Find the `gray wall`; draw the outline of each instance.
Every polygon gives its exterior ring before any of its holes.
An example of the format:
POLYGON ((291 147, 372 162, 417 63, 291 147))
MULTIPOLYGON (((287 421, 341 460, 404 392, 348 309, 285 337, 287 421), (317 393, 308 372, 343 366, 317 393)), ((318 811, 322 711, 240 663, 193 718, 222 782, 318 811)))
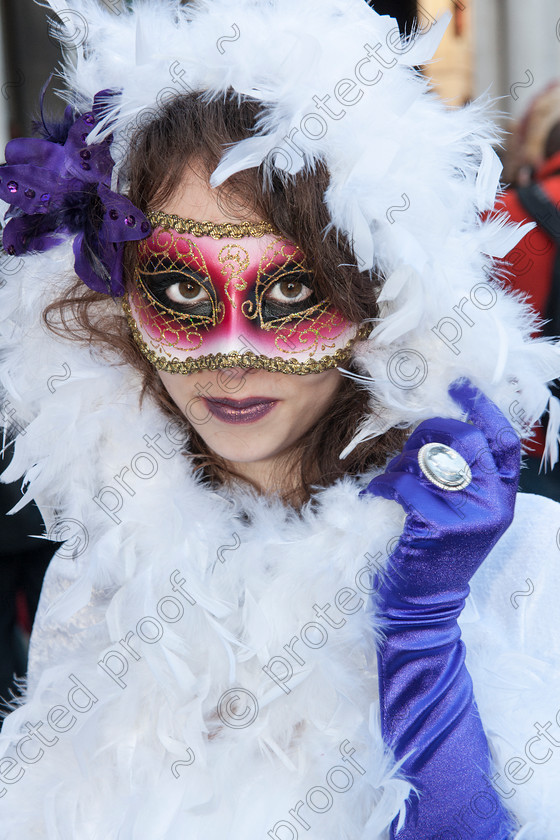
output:
MULTIPOLYGON (((8 131, 11 137, 28 135, 31 130, 31 118, 38 115, 38 107, 40 92, 50 73, 54 71, 60 58, 60 51, 49 37, 45 10, 31 0, 0 0, 2 13, 5 72, 1 93, 2 103, 7 112, 9 126, 8 131)), ((52 88, 56 86, 54 78, 45 101, 58 113, 63 112, 63 104, 52 92, 52 88)))
MULTIPOLYGON (((475 91, 477 95, 488 89, 491 95, 504 97, 496 104, 496 108, 506 112, 511 117, 518 118, 526 109, 534 96, 544 88, 551 80, 560 78, 560 3, 556 0, 473 0, 474 33, 475 53, 474 57, 475 91)), ((510 119, 501 119, 503 123, 510 127, 510 119)))

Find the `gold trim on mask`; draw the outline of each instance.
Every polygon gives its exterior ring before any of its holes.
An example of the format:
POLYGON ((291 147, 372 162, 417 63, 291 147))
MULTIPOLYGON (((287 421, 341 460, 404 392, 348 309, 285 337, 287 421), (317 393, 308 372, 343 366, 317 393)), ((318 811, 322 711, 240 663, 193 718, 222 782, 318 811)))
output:
MULTIPOLYGON (((146 272, 138 261, 134 270, 134 282, 142 297, 146 298, 155 308, 159 314, 165 313, 175 321, 186 322, 187 327, 214 326, 222 322, 225 312, 224 302, 218 302, 218 296, 203 254, 196 242, 188 240, 189 253, 184 255, 192 258, 200 263, 204 271, 205 278, 211 289, 210 300, 212 307, 212 316, 194 314, 186 312, 182 313, 170 307, 166 306, 154 296, 143 280, 145 275, 154 275, 159 272, 150 271, 146 272)), ((167 247, 157 258, 169 256, 167 247)), ((181 274, 181 264, 177 262, 177 271, 181 274)), ((204 287, 208 294, 208 289, 204 287)), ((177 261, 172 260, 173 264, 177 261)))
POLYGON ((181 234, 190 234, 196 236, 209 236, 215 239, 224 237, 239 238, 250 236, 259 238, 267 234, 283 235, 270 223, 265 221, 236 223, 216 223, 182 218, 174 214, 169 214, 159 211, 147 211, 146 216, 153 228, 158 226, 165 230, 172 229, 181 234))
POLYGON ((356 335, 350 339, 345 347, 337 350, 333 355, 317 360, 312 359, 302 362, 295 359, 285 360, 279 357, 270 358, 250 352, 242 353, 235 351, 225 354, 210 354, 194 359, 180 360, 175 357, 167 360, 149 348, 136 324, 129 305, 127 293, 122 299, 122 305, 135 342, 144 356, 157 369, 172 373, 187 374, 206 369, 212 370, 235 367, 260 369, 268 371, 303 375, 320 372, 337 366, 341 363, 348 361, 355 343, 366 340, 371 332, 372 326, 366 323, 360 327, 356 335))

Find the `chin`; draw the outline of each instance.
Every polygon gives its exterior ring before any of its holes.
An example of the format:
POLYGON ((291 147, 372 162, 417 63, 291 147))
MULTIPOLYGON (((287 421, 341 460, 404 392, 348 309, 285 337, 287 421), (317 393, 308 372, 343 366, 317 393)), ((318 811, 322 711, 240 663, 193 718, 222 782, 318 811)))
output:
POLYGON ((266 440, 262 438, 255 440, 254 431, 248 426, 238 432, 223 432, 204 440, 206 445, 219 456, 231 462, 248 463, 266 460, 279 454, 285 447, 284 441, 266 440))

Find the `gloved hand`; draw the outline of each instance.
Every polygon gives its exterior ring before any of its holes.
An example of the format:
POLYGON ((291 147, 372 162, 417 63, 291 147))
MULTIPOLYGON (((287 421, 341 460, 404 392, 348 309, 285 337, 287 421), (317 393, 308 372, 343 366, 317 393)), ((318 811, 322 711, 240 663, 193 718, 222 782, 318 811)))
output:
MULTIPOLYGON (((438 417, 420 424, 407 441, 402 453, 390 462, 385 473, 375 477, 361 494, 369 493, 398 501, 408 513, 404 530, 382 573, 375 578, 376 607, 385 638, 378 651, 379 685, 383 737, 399 760, 411 752, 400 770, 418 788, 420 799, 412 795, 398 840, 420 840, 467 837, 471 840, 506 840, 515 826, 485 774, 491 774, 490 753, 473 694, 472 682, 464 663, 465 651, 457 621, 469 592, 469 580, 512 521, 520 469, 520 444, 518 436, 499 409, 473 385, 465 380, 454 383, 448 392, 467 412, 470 423, 438 417), (460 454, 469 465, 473 480, 462 490, 441 489, 424 474, 417 458, 422 445, 433 442, 446 444, 460 454)), ((391 837, 395 838, 397 821, 393 823, 391 837)))

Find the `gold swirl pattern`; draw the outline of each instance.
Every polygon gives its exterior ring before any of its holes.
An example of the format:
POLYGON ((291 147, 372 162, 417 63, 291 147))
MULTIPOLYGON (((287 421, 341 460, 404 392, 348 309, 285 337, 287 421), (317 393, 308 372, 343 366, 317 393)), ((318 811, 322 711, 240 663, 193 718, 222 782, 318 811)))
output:
MULTIPOLYGON (((134 274, 134 286, 123 298, 123 308, 135 341, 145 356, 157 369, 180 373, 237 366, 292 373, 318 372, 336 366, 349 358, 353 344, 369 335, 371 328, 367 323, 359 328, 345 319, 326 298, 318 302, 313 293, 314 278, 300 249, 292 242, 266 230, 269 239, 261 248, 233 242, 218 247, 197 242, 192 226, 205 231, 198 236, 208 236, 210 222, 195 222, 164 214, 153 213, 148 216, 153 223, 165 216, 169 227, 157 227, 149 238, 138 244, 138 260, 134 274), (229 308, 234 319, 241 317, 254 323, 256 352, 245 352, 246 344, 228 352, 209 352, 194 358, 192 354, 200 353, 209 331, 213 337, 206 348, 219 347, 222 340, 213 330, 223 322, 229 308), (269 296, 270 289, 281 284, 295 284, 310 290, 308 297, 315 301, 305 308, 305 298, 298 301, 300 308, 290 312, 288 303, 269 296), (270 356, 270 348, 260 354, 259 330, 270 336, 277 355, 270 356), (185 300, 173 307, 173 299, 165 293, 174 285, 185 300), (190 228, 188 234, 180 233, 180 221, 190 228), (340 346, 353 327, 353 335, 344 347, 340 346), (307 357, 303 362, 294 357, 303 354, 307 357), (315 353, 323 354, 322 358, 313 359, 315 353)), ((216 232, 214 240, 231 234, 229 223, 216 232)), ((244 222, 242 236, 248 236, 244 222)))
POLYGON ((237 304, 230 294, 229 289, 230 283, 233 283, 236 291, 245 291, 247 287, 246 280, 241 276, 243 272, 247 270, 250 264, 250 257, 247 250, 237 244, 229 244, 222 247, 218 254, 218 260, 222 267, 221 272, 223 276, 227 277, 224 288, 225 292, 228 297, 233 308, 237 308, 237 304))

